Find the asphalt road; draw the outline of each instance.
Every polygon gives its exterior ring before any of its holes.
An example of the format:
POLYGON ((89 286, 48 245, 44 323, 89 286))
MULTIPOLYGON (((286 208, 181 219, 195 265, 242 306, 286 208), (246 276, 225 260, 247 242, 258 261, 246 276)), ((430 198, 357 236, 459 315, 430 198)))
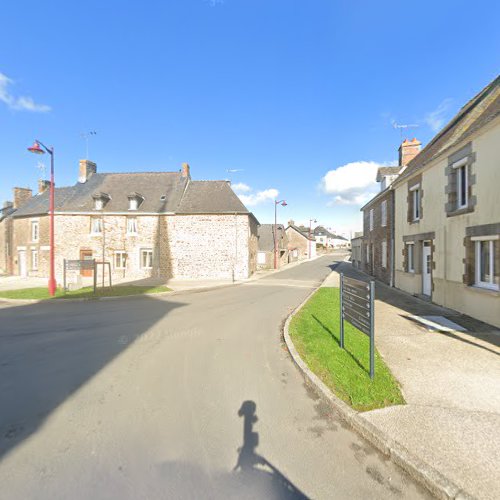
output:
POLYGON ((92 302, 59 302, 0 308, 0 498, 25 499, 260 498, 421 498, 427 495, 400 470, 350 430, 308 388, 281 341, 280 328, 285 318, 330 271, 334 258, 327 256, 251 283, 197 293, 181 294, 160 298, 124 298, 119 300, 92 302))

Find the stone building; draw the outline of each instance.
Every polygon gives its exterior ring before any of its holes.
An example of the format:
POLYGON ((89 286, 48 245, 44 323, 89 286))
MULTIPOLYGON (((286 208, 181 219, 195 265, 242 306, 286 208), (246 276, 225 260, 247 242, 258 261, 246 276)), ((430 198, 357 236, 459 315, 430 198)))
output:
MULTIPOLYGON (((64 259, 86 260, 90 259, 111 264, 112 277, 116 280, 135 281, 153 278, 161 282, 171 278, 184 279, 241 279, 249 277, 256 269, 258 222, 235 195, 227 181, 191 181, 189 165, 183 164, 181 172, 97 173, 96 163, 81 159, 78 182, 73 186, 55 189, 55 213, 56 280, 61 284, 64 259)), ((49 255, 49 218, 48 214, 49 192, 47 183, 42 183, 36 196, 27 193, 19 207, 15 204, 0 224, 11 224, 11 240, 0 248, 0 262, 6 262, 6 272, 23 276, 48 277, 49 255)), ((85 277, 93 272, 81 270, 85 277)))
POLYGON ((381 191, 361 208, 363 215, 363 239, 359 266, 362 270, 389 285, 394 286, 394 198, 393 183, 410 162, 420 151, 421 144, 417 139, 409 140, 404 140, 399 149, 399 166, 380 167, 377 172, 376 181, 380 183, 381 191))
POLYGON ((277 250, 277 267, 279 268, 288 263, 289 261, 288 238, 283 225, 277 224, 275 229, 275 224, 261 224, 258 229, 258 250, 257 265, 259 269, 274 269, 275 247, 277 250))
POLYGON ((316 257, 316 241, 311 230, 311 234, 309 237, 309 229, 305 228, 302 229, 294 224, 294 220, 290 220, 285 231, 288 238, 288 247, 290 254, 290 260, 301 260, 316 257))
POLYGON ((397 287, 413 294, 426 297, 436 303, 462 312, 496 326, 500 326, 500 97, 500 76, 460 109, 458 113, 409 164, 393 183, 395 198, 395 283, 397 287))

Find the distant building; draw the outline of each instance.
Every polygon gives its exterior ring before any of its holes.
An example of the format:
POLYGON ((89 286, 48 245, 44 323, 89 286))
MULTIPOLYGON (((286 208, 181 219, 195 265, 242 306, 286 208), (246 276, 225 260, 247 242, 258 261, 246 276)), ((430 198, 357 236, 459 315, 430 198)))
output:
POLYGON ((260 269, 274 269, 275 247, 277 251, 277 267, 279 268, 289 262, 288 238, 284 226, 279 223, 275 228, 274 224, 261 224, 258 229, 258 243, 257 266, 260 269))
POLYGON ((290 254, 290 260, 301 260, 316 257, 316 241, 313 235, 309 236, 309 229, 302 226, 302 228, 296 226, 293 220, 290 220, 286 229, 286 234, 288 238, 288 247, 290 254))

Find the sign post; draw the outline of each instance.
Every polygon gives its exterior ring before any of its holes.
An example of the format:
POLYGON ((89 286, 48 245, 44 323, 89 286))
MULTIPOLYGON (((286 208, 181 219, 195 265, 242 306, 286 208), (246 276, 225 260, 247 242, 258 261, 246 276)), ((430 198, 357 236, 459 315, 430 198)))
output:
POLYGON ((343 273, 340 274, 340 312, 341 316, 340 329, 340 346, 344 349, 344 320, 346 320, 363 333, 369 337, 370 341, 370 350, 369 354, 370 360, 370 377, 373 381, 375 365, 374 352, 374 306, 375 284, 373 280, 368 283, 351 278, 344 277, 343 273))

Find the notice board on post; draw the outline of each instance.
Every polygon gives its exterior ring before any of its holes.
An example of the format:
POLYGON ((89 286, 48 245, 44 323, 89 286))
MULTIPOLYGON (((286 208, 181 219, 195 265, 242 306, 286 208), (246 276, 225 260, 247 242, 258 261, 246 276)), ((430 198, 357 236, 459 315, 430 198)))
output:
POLYGON ((374 354, 374 305, 375 285, 374 281, 366 282, 351 278, 345 277, 342 272, 340 275, 340 346, 344 349, 344 321, 347 321, 356 328, 369 337, 370 341, 370 379, 374 378, 375 365, 374 354))

